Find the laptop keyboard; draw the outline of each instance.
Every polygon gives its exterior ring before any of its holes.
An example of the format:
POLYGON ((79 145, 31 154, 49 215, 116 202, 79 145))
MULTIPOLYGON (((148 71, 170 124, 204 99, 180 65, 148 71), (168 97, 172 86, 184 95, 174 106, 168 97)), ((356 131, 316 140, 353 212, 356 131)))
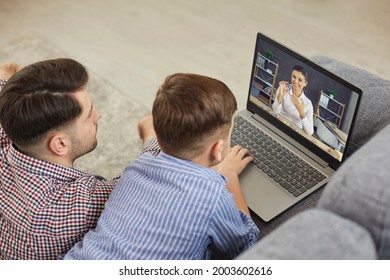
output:
POLYGON ((254 159, 251 163, 276 182, 294 197, 298 197, 327 177, 292 152, 252 124, 240 116, 236 116, 232 136, 232 145, 238 144, 249 150, 254 159))

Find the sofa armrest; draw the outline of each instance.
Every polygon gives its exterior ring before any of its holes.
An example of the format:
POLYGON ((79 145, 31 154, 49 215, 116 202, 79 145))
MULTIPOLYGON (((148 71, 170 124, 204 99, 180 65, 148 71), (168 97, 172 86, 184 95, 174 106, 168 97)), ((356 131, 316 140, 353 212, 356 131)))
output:
POLYGON ((342 165, 333 176, 323 191, 316 207, 335 213, 337 215, 347 218, 365 228, 369 231, 376 245, 378 258, 381 259, 390 259, 390 177, 389 173, 390 159, 390 147, 389 143, 390 133, 390 125, 388 125, 346 161, 342 165))

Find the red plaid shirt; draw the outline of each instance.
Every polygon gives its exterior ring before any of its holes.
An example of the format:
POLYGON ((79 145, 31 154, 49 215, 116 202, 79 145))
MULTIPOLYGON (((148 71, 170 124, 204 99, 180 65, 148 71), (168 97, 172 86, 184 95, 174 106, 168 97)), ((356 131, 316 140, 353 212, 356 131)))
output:
MULTIPOLYGON (((111 181, 100 181, 93 176, 75 169, 36 159, 19 152, 12 144, 0 125, 0 259, 57 259, 59 255, 65 254, 77 241, 81 240, 88 230, 94 228, 108 198, 119 176, 111 181)), ((159 149, 157 142, 153 140, 145 144, 143 152, 158 153, 159 149)))
POLYGON ((102 181, 97 179, 92 175, 67 167, 29 157, 21 153, 11 144, 2 127, 0 127, 0 259, 57 259, 59 254, 64 254, 78 241, 82 238, 89 229, 94 228, 106 201, 114 186, 116 180, 108 181, 102 181))
MULTIPOLYGON (((33 158, 21 153, 11 144, 2 127, 0 125, 0 259, 57 259, 59 255, 65 254, 77 241, 81 240, 88 230, 94 228, 108 198, 119 176, 111 181, 102 181, 97 179, 92 175, 67 167, 33 158)), ((159 151, 158 142, 154 139, 144 146, 143 152, 150 152, 156 155, 159 151)))

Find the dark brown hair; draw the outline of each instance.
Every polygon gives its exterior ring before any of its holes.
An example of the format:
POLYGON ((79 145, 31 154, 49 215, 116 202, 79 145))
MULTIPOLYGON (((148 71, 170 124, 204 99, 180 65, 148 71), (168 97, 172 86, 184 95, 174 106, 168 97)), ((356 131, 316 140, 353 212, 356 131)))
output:
POLYGON ((300 72, 305 78, 305 82, 308 82, 308 75, 304 68, 301 66, 297 65, 293 67, 293 72, 294 70, 300 72))
POLYGON ((15 144, 26 148, 39 142, 45 134, 51 130, 65 126, 73 122, 80 115, 82 110, 81 106, 73 94, 83 88, 86 84, 89 77, 86 68, 79 63, 71 59, 63 58, 59 58, 35 63, 23 68, 11 78, 6 84, 0 94, 0 121, 3 128, 8 136, 15 144))
POLYGON ((226 136, 231 126, 232 117, 237 108, 236 100, 233 94, 230 90, 223 82, 209 77, 193 74, 178 73, 167 77, 164 83, 157 92, 152 111, 154 126, 159 143, 164 152, 183 158, 189 159, 203 151, 210 137, 216 133, 221 129, 222 136, 226 136))

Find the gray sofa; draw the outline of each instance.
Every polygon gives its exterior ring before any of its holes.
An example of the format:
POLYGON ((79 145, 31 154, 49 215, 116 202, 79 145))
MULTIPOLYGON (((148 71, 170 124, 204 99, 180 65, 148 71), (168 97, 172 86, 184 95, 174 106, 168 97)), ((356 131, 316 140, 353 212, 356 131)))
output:
POLYGON ((238 257, 238 259, 367 259, 390 259, 390 140, 390 81, 381 78, 366 71, 336 60, 326 57, 319 56, 311 59, 319 64, 362 88, 363 96, 354 132, 351 139, 353 143, 352 150, 354 152, 338 170, 321 193, 318 203, 312 208, 306 209, 289 218, 266 235, 260 239, 256 245, 238 257))

